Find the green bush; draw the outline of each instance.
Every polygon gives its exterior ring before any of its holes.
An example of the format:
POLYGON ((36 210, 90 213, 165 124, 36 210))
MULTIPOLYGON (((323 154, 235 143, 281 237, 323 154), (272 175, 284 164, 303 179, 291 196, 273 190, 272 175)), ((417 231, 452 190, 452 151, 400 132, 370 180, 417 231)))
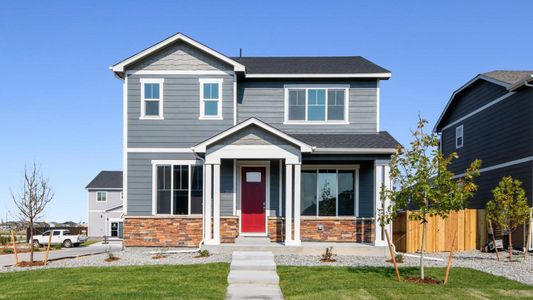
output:
POLYGON ((14 250, 10 248, 4 248, 3 251, 4 254, 10 254, 14 253, 14 250))
POLYGON ((207 250, 202 250, 199 252, 199 256, 202 257, 209 257, 210 255, 209 251, 207 250))

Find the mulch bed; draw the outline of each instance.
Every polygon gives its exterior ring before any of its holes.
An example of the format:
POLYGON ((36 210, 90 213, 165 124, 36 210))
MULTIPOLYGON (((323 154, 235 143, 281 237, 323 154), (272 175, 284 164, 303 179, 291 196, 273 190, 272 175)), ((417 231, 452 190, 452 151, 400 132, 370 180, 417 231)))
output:
POLYGON ((403 281, 407 282, 423 284, 441 284, 442 282, 443 281, 434 278, 428 277, 427 276, 424 280, 420 280, 422 279, 418 277, 407 277, 403 279, 403 281))
POLYGON ((106 262, 111 262, 116 261, 120 259, 119 257, 109 257, 104 260, 106 262))
POLYGON ((45 265, 44 261, 34 261, 33 263, 28 261, 21 261, 23 262, 19 262, 16 266, 21 267, 30 267, 39 266, 43 266, 45 265))
POLYGON ((157 255, 152 256, 152 259, 161 259, 166 258, 166 256, 161 254, 157 254, 157 255))

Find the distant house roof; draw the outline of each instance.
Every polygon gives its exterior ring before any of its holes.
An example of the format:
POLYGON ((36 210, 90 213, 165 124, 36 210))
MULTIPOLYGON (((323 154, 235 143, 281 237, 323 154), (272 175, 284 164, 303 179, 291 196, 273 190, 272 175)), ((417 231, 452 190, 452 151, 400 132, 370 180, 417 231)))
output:
POLYGON ((362 153, 393 153, 400 144, 397 140, 395 140, 386 130, 378 133, 374 133, 362 134, 358 133, 350 134, 290 134, 295 138, 316 148, 314 152, 318 153, 323 152, 343 152, 358 151, 362 153))
POLYGON ((123 171, 101 171, 86 187, 86 189, 122 189, 123 179, 123 171))
POLYGON ((362 77, 378 77, 386 79, 390 77, 390 71, 377 65, 370 61, 360 56, 334 56, 330 57, 233 57, 232 59, 244 65, 246 69, 246 77, 281 77, 285 75, 293 74, 299 77, 303 74, 305 75, 320 74, 323 76, 329 74, 339 77, 345 76, 348 77, 357 77, 358 73, 362 77))
POLYGON ((441 122, 453 103, 456 95, 480 80, 486 81, 502 86, 510 92, 515 90, 529 82, 533 81, 533 71, 521 70, 522 71, 512 70, 496 70, 492 71, 479 74, 475 77, 453 92, 453 93, 435 125, 434 131, 440 131, 442 127, 441 122))

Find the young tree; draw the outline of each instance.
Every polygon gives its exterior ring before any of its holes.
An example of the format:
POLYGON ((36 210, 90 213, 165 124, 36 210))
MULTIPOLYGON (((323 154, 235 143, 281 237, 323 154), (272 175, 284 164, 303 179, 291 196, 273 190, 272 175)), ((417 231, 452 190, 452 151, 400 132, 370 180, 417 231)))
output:
POLYGON ((427 217, 436 215, 446 219, 451 211, 458 211, 466 208, 469 198, 473 196, 478 187, 473 181, 479 174, 478 170, 481 164, 481 160, 475 160, 466 171, 464 177, 454 180, 454 174, 448 170, 449 164, 458 157, 457 153, 451 153, 448 157, 444 157, 439 148, 439 139, 436 133, 427 133, 423 130, 428 121, 419 117, 416 131, 412 132, 413 140, 410 144, 410 149, 399 147, 390 162, 390 175, 393 185, 392 189, 385 191, 393 203, 392 209, 393 215, 399 210, 416 209, 409 214, 409 218, 420 222, 422 226, 422 236, 420 250, 420 276, 423 281, 425 277, 424 270, 424 260, 427 217))
POLYGON ((492 190, 493 199, 488 202, 486 206, 487 212, 487 218, 499 225, 502 230, 506 230, 508 232, 509 246, 509 259, 512 260, 512 232, 525 222, 529 218, 530 210, 524 189, 521 187, 522 183, 518 180, 516 180, 509 176, 502 178, 497 187, 492 190))
POLYGON ((18 210, 17 214, 21 221, 28 224, 30 231, 30 242, 32 246, 30 248, 30 262, 33 263, 34 259, 33 239, 34 233, 34 223, 42 214, 46 206, 53 198, 54 194, 50 186, 48 179, 44 178, 41 172, 34 163, 32 167, 30 168, 25 167, 24 180, 22 190, 17 194, 11 192, 12 198, 18 210))

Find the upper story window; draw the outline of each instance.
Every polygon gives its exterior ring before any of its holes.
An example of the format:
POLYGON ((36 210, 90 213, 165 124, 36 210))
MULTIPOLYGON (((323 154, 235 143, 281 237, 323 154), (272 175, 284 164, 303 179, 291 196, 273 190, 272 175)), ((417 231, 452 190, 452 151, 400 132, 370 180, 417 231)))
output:
POLYGON ((97 191, 96 194, 96 201, 99 202, 106 202, 107 200, 107 192, 105 191, 97 191))
POLYGON ((214 79, 210 78, 208 79, 199 79, 200 85, 200 119, 222 119, 222 87, 223 79, 214 79))
POLYGON ((286 100, 285 123, 327 123, 340 124, 348 123, 348 87, 329 87, 325 88, 317 87, 302 87, 295 86, 291 87, 286 87, 286 100))
POLYGON ((460 148, 463 147, 464 140, 463 133, 463 125, 456 127, 456 135, 455 140, 456 144, 456 148, 460 148))
POLYGON ((163 119, 163 87, 164 79, 140 79, 141 87, 141 119, 163 119))

